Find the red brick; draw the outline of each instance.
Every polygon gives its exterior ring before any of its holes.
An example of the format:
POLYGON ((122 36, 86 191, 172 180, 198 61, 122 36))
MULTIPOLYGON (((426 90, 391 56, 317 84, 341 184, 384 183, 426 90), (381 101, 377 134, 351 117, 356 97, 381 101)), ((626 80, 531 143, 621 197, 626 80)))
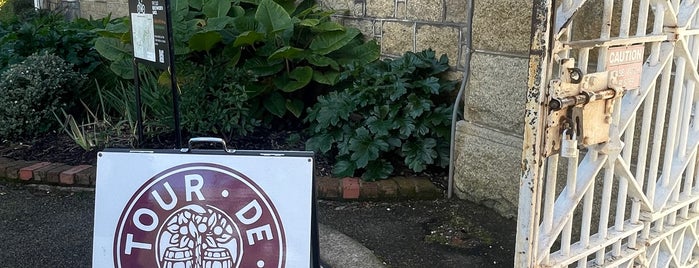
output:
POLYGON ((391 179, 396 182, 398 186, 398 196, 402 198, 412 198, 415 194, 415 187, 413 182, 408 179, 404 177, 396 177, 391 179))
POLYGON ((12 160, 10 159, 4 158, 5 161, 0 162, 0 177, 4 177, 7 178, 6 173, 7 169, 14 166, 19 165, 21 165, 25 163, 25 161, 12 160))
POLYGON ((351 178, 347 177, 342 179, 342 190, 343 198, 346 199, 358 199, 359 197, 360 189, 359 191, 360 185, 360 180, 357 178, 351 178))
POLYGON ((375 199, 379 197, 379 190, 378 186, 376 182, 361 182, 360 185, 360 197, 362 197, 362 199, 375 199))
POLYGON ((390 179, 385 179, 387 180, 381 180, 376 182, 380 196, 386 198, 397 198, 398 196, 398 185, 394 180, 390 179))
POLYGON ((48 162, 40 162, 27 167, 24 167, 19 170, 19 179, 22 180, 29 180, 34 177, 33 176, 33 171, 46 166, 52 163, 48 162))
POLYGON ((415 186, 416 197, 422 199, 433 199, 442 197, 443 195, 439 189, 427 178, 419 178, 415 177, 410 179, 415 186))
POLYGON ((71 166, 63 164, 62 164, 52 169, 47 172, 46 181, 54 183, 59 183, 60 181, 60 174, 65 171, 73 167, 71 166))
POLYGON ((324 177, 320 177, 316 179, 318 195, 321 198, 332 199, 336 199, 340 198, 340 192, 341 194, 340 185, 340 180, 335 178, 324 177))
POLYGON ((59 163, 52 163, 48 165, 38 169, 34 170, 33 174, 34 178, 34 180, 39 181, 47 181, 48 173, 51 170, 57 167, 63 166, 63 164, 59 163))
POLYGON ((75 183, 81 185, 95 185, 95 181, 94 176, 95 176, 96 168, 92 166, 84 170, 80 171, 75 174, 75 183))
POLYGON ((80 166, 75 166, 59 174, 59 182, 62 184, 69 184, 71 185, 75 183, 75 174, 91 167, 90 165, 78 165, 80 166))
POLYGON ((15 165, 9 167, 5 170, 5 174, 7 178, 12 179, 19 179, 19 170, 25 167, 30 166, 36 163, 38 163, 38 161, 17 161, 15 165))

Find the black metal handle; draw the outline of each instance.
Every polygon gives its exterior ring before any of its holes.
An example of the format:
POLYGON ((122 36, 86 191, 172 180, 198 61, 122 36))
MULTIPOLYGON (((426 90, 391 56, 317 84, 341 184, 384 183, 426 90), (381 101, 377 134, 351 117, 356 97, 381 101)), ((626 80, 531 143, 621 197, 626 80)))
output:
POLYGON ((189 139, 188 144, 188 148, 184 148, 180 151, 185 152, 189 152, 192 150, 193 144, 198 143, 214 143, 221 144, 222 147, 224 151, 228 153, 232 153, 236 151, 234 150, 230 150, 228 149, 224 140, 220 138, 212 137, 197 137, 189 139))

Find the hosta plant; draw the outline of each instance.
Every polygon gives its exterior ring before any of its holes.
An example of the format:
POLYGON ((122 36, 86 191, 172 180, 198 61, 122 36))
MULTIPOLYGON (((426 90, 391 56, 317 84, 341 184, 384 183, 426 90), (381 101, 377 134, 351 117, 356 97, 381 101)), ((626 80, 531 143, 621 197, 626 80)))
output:
POLYGON ((396 163, 402 165, 415 172, 421 172, 431 165, 444 166, 448 164, 450 127, 452 107, 449 97, 457 82, 440 78, 449 67, 446 55, 437 59, 433 50, 427 50, 419 53, 408 52, 398 59, 377 61, 365 66, 359 66, 345 74, 345 82, 351 82, 350 86, 318 98, 318 102, 310 109, 306 120, 310 125, 311 138, 306 143, 307 149, 323 153, 334 153, 336 161, 333 172, 337 177, 360 175, 366 180, 386 178, 394 172, 396 163))
MULTIPOLYGON (((246 0, 240 1, 218 0, 173 0, 172 12, 175 52, 178 64, 178 77, 194 72, 193 68, 239 68, 257 79, 244 84, 249 99, 246 104, 256 118, 267 121, 271 118, 288 116, 300 117, 307 106, 307 91, 326 89, 338 82, 343 66, 350 64, 365 64, 378 59, 380 50, 375 41, 364 42, 358 29, 345 27, 331 20, 332 11, 323 11, 311 1, 269 0, 246 0)), ((111 70, 125 78, 133 78, 131 39, 127 17, 113 21, 98 33, 103 36, 96 41, 96 48, 103 56, 111 61, 111 70)))

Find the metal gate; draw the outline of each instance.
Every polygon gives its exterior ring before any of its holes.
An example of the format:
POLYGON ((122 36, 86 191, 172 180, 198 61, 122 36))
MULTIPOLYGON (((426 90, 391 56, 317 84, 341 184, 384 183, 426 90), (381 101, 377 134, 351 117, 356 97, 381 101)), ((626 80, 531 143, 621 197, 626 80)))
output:
POLYGON ((699 123, 694 116, 699 108, 698 74, 699 48, 699 0, 632 0, 566 1, 534 0, 529 76, 526 108, 515 267, 699 267, 699 172, 697 168, 697 150, 699 142, 699 123))

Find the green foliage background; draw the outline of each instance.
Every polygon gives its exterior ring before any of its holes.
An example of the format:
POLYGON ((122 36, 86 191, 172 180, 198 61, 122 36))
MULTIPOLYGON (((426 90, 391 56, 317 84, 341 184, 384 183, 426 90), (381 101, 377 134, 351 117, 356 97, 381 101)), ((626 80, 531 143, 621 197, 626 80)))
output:
POLYGON ((400 58, 377 61, 364 66, 356 66, 348 71, 344 79, 351 85, 318 98, 318 103, 311 107, 306 121, 311 125, 309 129, 312 137, 306 143, 308 149, 325 153, 334 153, 336 160, 333 172, 338 177, 360 175, 366 180, 386 178, 394 172, 396 164, 403 165, 415 172, 422 172, 430 165, 447 166, 449 159, 449 144, 451 117, 453 106, 450 102, 450 92, 455 89, 456 82, 439 78, 449 69, 448 60, 445 55, 437 59, 434 51, 427 50, 419 53, 407 52, 400 58))

